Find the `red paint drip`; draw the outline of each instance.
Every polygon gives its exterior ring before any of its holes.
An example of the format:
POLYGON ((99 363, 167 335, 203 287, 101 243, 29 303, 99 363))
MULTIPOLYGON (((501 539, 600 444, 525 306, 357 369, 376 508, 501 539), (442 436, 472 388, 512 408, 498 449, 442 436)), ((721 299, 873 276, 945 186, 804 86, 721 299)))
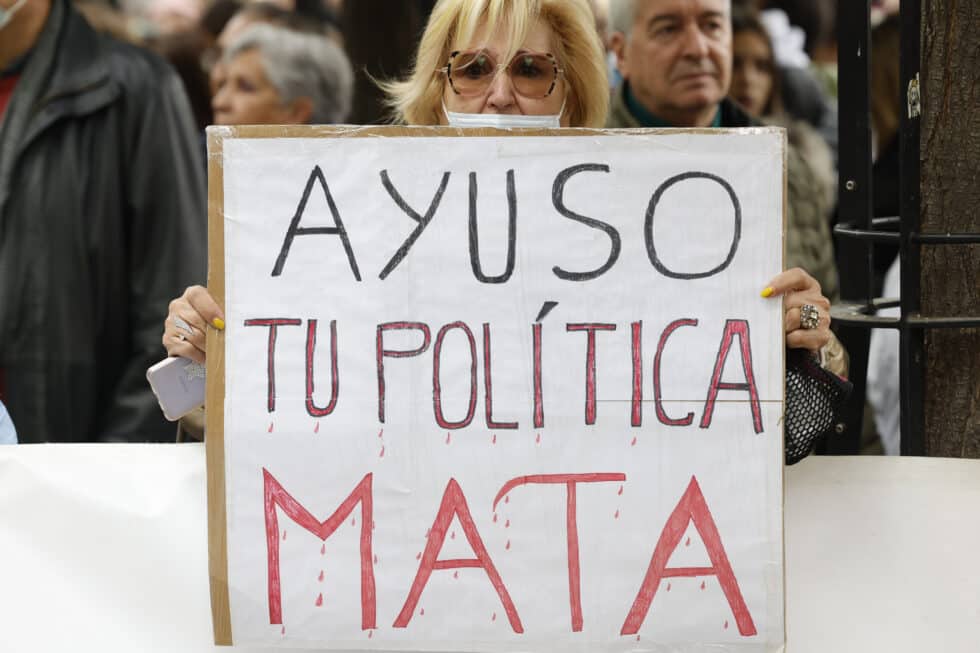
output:
POLYGON ((368 633, 368 639, 371 639, 373 636, 373 630, 370 630, 368 633))
POLYGON ((511 546, 511 543, 509 539, 508 539, 505 546, 505 550, 509 550, 511 546))
POLYGON ((492 437, 492 444, 496 444, 497 438, 496 434, 493 434, 492 437))
POLYGON ((636 641, 640 641, 640 635, 638 634, 636 638, 636 641))
POLYGON ((424 616, 425 612, 424 608, 420 608, 420 613, 419 611, 420 616, 424 616))
POLYGON ((320 426, 320 424, 318 420, 315 424, 314 429, 314 433, 318 433, 320 426))
POLYGON ((285 541, 287 538, 287 533, 284 529, 282 536, 283 541, 285 541))
POLYGON ((495 524, 498 520, 498 516, 497 513, 494 513, 493 516, 493 521, 495 524))
POLYGON ((385 454, 385 448, 386 447, 382 446, 379 454, 379 458, 383 458, 385 454))
POLYGON ((505 495, 504 503, 509 503, 509 495, 505 495))
POLYGON ((620 513, 619 509, 617 509, 614 514, 614 519, 618 519, 620 514, 620 513))
POLYGON ((379 429, 378 437, 381 438, 383 437, 383 429, 384 431, 383 427, 380 431, 379 429))
POLYGON ((324 572, 322 569, 319 574, 318 579, 319 582, 323 582, 324 578, 324 572))
POLYGON ((668 593, 671 589, 671 583, 668 582, 666 589, 666 590, 668 593))
POLYGON ((320 608, 323 604, 323 597, 322 593, 319 593, 317 598, 315 602, 315 606, 320 608))
POLYGON ((421 552, 418 552, 416 558, 416 560, 420 560, 421 558, 421 552))
POLYGON ((497 621, 496 620, 496 613, 495 611, 492 615, 491 620, 493 622, 497 621))
POLYGON ((282 626, 281 631, 281 635, 284 636, 285 634, 285 626, 282 626))
POLYGON ((320 551, 321 555, 324 555, 325 553, 325 544, 323 544, 320 551))
POLYGON ((373 562, 376 566, 378 563, 378 558, 376 554, 375 554, 373 558, 373 562))
POLYGON ((352 517, 351 521, 351 525, 352 527, 356 526, 356 518, 352 517))
POLYGON ((451 432, 447 432, 445 443, 447 445, 451 444, 451 432))
POLYGON ((618 493, 617 493, 620 497, 623 493, 623 491, 624 489, 622 485, 619 488, 618 493))
POLYGON ((634 437, 631 442, 631 446, 635 446, 637 443, 637 439, 638 438, 634 437))
POLYGON ((540 444, 541 440, 541 435, 539 432, 536 437, 536 444, 540 444))
POLYGON ((705 581, 702 581, 700 588, 702 590, 704 590, 706 586, 706 585, 705 581))
POLYGON ((452 531, 451 534, 451 539, 455 539, 455 531, 452 531))
POLYGON ((725 620, 723 627, 727 630, 729 628, 729 624, 728 620, 725 620))
POLYGON ((455 571, 453 577, 454 579, 458 579, 459 577, 459 572, 457 571, 455 571))
POLYGON ((268 428, 268 433, 272 433, 274 428, 272 422, 270 422, 270 424, 268 428))
POLYGON ((510 524, 510 520, 508 518, 505 523, 505 528, 509 528, 510 524))
POLYGON ((685 542, 685 546, 690 546, 690 541, 691 543, 690 537, 688 537, 685 542))

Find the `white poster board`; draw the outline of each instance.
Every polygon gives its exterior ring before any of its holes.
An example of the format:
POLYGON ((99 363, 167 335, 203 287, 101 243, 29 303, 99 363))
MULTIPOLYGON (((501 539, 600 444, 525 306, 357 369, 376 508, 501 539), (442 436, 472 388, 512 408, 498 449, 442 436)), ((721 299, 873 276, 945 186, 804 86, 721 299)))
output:
POLYGON ((784 376, 781 306, 758 293, 783 266, 784 136, 779 130, 624 133, 449 138, 432 130, 375 130, 359 136, 321 129, 272 136, 260 130, 212 130, 212 227, 223 227, 224 355, 209 355, 209 377, 224 364, 224 411, 208 434, 213 498, 226 497, 211 519, 216 639, 240 644, 374 650, 493 651, 776 651, 783 647, 782 424, 784 376))

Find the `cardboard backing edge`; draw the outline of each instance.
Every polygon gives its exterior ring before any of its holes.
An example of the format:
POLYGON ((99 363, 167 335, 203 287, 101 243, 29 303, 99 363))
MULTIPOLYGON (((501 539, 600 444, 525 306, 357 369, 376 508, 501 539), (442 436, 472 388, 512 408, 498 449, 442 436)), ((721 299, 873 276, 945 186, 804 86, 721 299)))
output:
MULTIPOLYGON (((783 412, 781 422, 781 438, 783 445, 780 449, 781 481, 781 501, 780 522, 782 557, 782 626, 782 644, 776 649, 776 653, 785 653, 788 635, 787 628, 786 549, 785 507, 786 493, 786 467, 784 463, 785 439, 786 384, 782 383, 782 399, 783 412)), ((789 151, 788 134, 786 128, 779 128, 781 135, 780 141, 782 168, 782 247, 780 265, 781 270, 787 270, 787 232, 789 224, 788 219, 788 155, 789 151)), ((782 378, 786 378, 786 350, 784 346, 782 354, 782 378)))
MULTIPOLYGON (((214 644, 229 646, 233 644, 230 613, 228 576, 226 500, 224 444, 225 354, 225 333, 209 327, 207 331, 206 414, 206 435, 205 439, 208 517, 208 559, 214 644)), ((223 312, 225 306, 223 146, 225 131, 209 128, 207 133, 208 163, 208 289, 223 312)))
POLYGON ((624 129, 564 128, 559 130, 533 129, 462 128, 441 126, 366 125, 248 125, 244 126, 211 126, 207 128, 209 148, 209 165, 213 164, 214 156, 220 157, 220 150, 211 150, 212 139, 221 140, 233 138, 248 139, 283 138, 320 138, 449 137, 515 137, 528 136, 577 137, 622 135, 733 134, 737 135, 748 134, 777 133, 784 128, 768 126, 737 128, 639 128, 624 129))

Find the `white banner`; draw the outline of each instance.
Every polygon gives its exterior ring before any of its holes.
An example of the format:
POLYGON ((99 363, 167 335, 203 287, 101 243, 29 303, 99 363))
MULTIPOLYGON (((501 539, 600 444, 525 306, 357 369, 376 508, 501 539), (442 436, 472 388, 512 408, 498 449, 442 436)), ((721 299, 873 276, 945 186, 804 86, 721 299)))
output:
POLYGON ((224 426, 228 583, 234 643, 350 649, 468 651, 606 651, 781 650, 784 639, 782 512, 783 334, 780 301, 760 299, 759 292, 782 267, 784 136, 779 130, 535 137, 243 138, 227 132, 223 142, 226 338, 224 426))

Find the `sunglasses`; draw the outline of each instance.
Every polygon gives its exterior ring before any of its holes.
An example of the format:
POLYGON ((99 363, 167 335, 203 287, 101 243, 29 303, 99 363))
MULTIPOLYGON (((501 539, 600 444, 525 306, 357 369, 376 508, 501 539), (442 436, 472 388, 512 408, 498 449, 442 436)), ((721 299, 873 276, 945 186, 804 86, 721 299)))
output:
POLYGON ((447 76, 451 87, 458 96, 478 96, 487 92, 500 70, 506 70, 509 75, 517 93, 528 99, 543 99, 552 93, 562 72, 554 56, 549 53, 522 52, 517 54, 506 64, 498 63, 492 54, 484 49, 452 52, 447 65, 439 70, 447 76))

